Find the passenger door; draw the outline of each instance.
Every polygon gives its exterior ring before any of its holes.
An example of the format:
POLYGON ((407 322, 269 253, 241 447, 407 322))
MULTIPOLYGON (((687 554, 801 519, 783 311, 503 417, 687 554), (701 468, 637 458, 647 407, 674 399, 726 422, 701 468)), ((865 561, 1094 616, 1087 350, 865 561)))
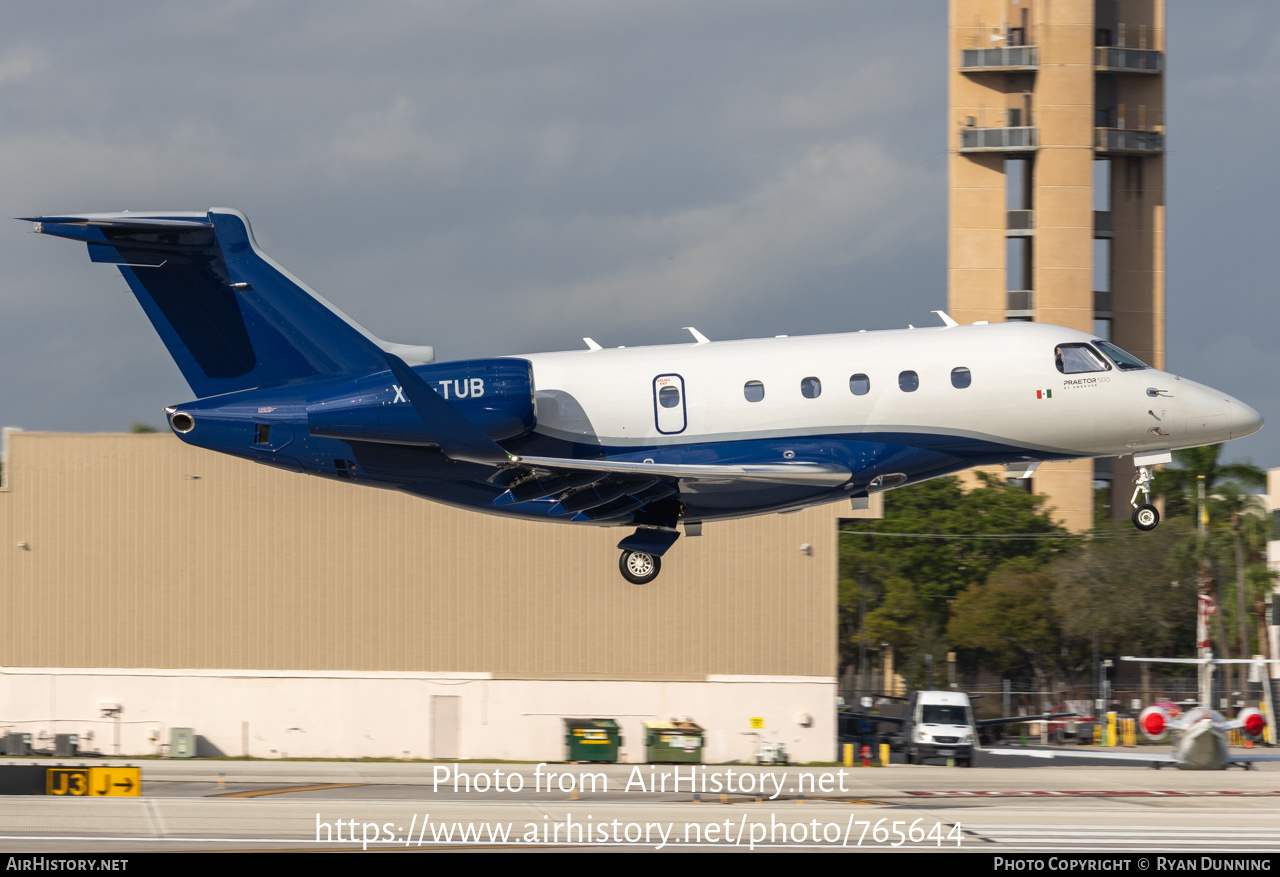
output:
POLYGON ((665 374, 655 377, 653 384, 653 400, 655 415, 655 427, 660 434, 678 434, 686 429, 686 410, 683 378, 677 374, 665 374))

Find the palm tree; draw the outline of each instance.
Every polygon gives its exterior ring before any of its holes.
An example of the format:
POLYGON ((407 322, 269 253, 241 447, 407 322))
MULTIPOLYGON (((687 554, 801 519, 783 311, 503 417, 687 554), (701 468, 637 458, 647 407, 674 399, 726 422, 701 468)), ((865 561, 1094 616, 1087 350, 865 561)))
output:
POLYGON ((1165 467, 1155 475, 1152 485, 1153 493, 1165 497, 1165 516, 1194 515, 1198 505, 1198 484, 1203 475, 1206 499, 1209 503, 1211 518, 1222 517, 1213 513, 1218 510, 1228 516, 1239 509, 1239 495, 1266 488, 1267 476, 1265 471, 1249 462, 1222 464, 1218 460, 1222 447, 1221 443, 1172 452, 1176 467, 1165 467), (1227 490, 1214 490, 1219 487, 1227 490))
MULTIPOLYGON (((1249 656, 1249 639, 1247 629, 1248 578, 1250 578, 1240 532, 1242 523, 1246 523, 1246 531, 1252 535, 1269 524, 1258 512, 1257 504, 1248 495, 1254 489, 1266 489, 1267 473, 1250 463, 1220 464, 1218 459, 1223 445, 1217 444, 1173 452, 1177 467, 1165 468, 1155 475, 1152 486, 1153 492, 1165 497, 1165 515, 1194 515, 1199 507, 1199 489, 1202 481, 1209 522, 1218 525, 1208 539, 1197 539, 1193 551, 1203 563, 1212 563, 1230 557, 1235 574, 1236 618, 1238 628, 1236 645, 1241 659, 1249 656), (1218 542, 1224 534, 1219 532, 1226 522, 1230 522, 1230 553, 1218 542)), ((1230 657, 1222 625, 1227 607, 1220 604, 1218 619, 1221 657, 1230 657)), ((1242 666, 1236 668, 1236 687, 1242 691, 1245 673, 1242 666)), ((1217 599, 1222 603, 1221 582, 1217 599)))

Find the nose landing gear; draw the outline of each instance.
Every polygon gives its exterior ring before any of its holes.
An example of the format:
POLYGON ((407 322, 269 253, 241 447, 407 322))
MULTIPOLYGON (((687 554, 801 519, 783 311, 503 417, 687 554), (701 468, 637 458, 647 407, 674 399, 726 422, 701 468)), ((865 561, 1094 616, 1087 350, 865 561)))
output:
POLYGON ((1153 505, 1147 504, 1143 504, 1135 509, 1132 516, 1132 520, 1135 526, 1140 530, 1145 531, 1149 531, 1153 529, 1158 525, 1160 517, 1158 511, 1153 505))
POLYGON ((1148 465, 1138 465, 1135 480, 1135 489, 1131 499, 1131 504, 1134 508, 1132 519, 1134 526, 1141 531, 1151 531, 1158 525, 1160 518, 1159 512, 1150 502, 1150 484, 1152 480, 1152 467, 1148 465), (1143 498, 1143 502, 1140 506, 1137 501, 1140 493, 1143 498))

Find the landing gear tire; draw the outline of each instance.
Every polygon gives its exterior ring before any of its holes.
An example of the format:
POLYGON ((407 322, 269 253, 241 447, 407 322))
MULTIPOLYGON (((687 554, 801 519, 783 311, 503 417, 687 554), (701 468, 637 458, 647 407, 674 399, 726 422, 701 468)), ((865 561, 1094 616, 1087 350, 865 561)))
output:
POLYGON ((661 560, 659 556, 637 551, 624 550, 621 555, 619 563, 619 568, 622 575, 628 582, 638 585, 645 585, 656 579, 660 571, 661 565, 661 560))
POLYGON ((1144 504, 1135 509, 1132 516, 1132 520, 1135 527, 1142 531, 1149 531, 1154 529, 1158 525, 1160 518, 1158 510, 1153 506, 1149 504, 1144 504))

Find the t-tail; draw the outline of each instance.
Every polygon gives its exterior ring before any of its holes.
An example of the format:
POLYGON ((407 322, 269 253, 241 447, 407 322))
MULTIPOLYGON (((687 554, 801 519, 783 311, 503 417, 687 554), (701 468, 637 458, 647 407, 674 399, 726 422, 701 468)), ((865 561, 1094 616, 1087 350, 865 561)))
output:
POLYGON ((35 231, 86 242, 92 261, 116 264, 193 391, 200 398, 241 390, 386 370, 388 352, 416 365, 434 360, 432 348, 394 344, 378 339, 263 253, 258 247, 246 216, 234 210, 217 208, 204 213, 108 213, 34 217, 35 231))
MULTIPOLYGON (((1123 661, 1196 665, 1198 673, 1199 707, 1212 715, 1214 696, 1213 675, 1219 665, 1232 664, 1267 665, 1280 663, 1280 659, 1221 659, 1212 657, 1212 652, 1204 648, 1204 656, 1197 658, 1142 658, 1130 656, 1121 657, 1123 661)), ((1275 715, 1275 704, 1270 702, 1270 690, 1268 686, 1263 686, 1263 697, 1268 709, 1265 715, 1253 706, 1241 710, 1233 720, 1220 724, 1221 730, 1241 730, 1247 739, 1256 740, 1262 737, 1268 725, 1267 715, 1275 715)), ((1160 706, 1152 705, 1144 709, 1139 717, 1139 726, 1149 739, 1162 739, 1169 729, 1181 729, 1183 722, 1160 706)))

